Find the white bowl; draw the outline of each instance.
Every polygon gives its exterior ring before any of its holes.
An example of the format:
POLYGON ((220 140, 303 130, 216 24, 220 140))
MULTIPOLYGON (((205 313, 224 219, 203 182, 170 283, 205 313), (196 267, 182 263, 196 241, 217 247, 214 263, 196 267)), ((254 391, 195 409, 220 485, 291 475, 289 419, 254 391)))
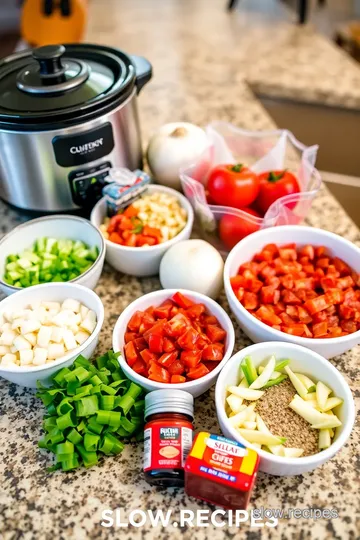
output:
MULTIPOLYGON (((181 194, 175 190, 164 186, 150 184, 146 190, 151 194, 157 192, 165 193, 173 196, 177 198, 180 204, 187 211, 187 222, 183 230, 178 233, 175 237, 158 245, 141 247, 131 247, 119 245, 106 239, 106 261, 117 270, 126 274, 141 277, 149 276, 158 274, 161 260, 164 254, 170 247, 179 242, 189 238, 191 233, 194 219, 194 215, 192 207, 188 200, 181 194)), ((103 197, 93 208, 90 218, 93 225, 99 229, 104 220, 107 215, 107 211, 105 199, 103 197)))
POLYGON ((112 343, 114 352, 121 352, 119 359, 120 365, 127 377, 149 391, 164 389, 180 389, 188 392, 197 397, 207 391, 215 382, 220 371, 229 359, 233 350, 235 337, 232 323, 228 315, 218 303, 204 295, 193 291, 181 289, 165 289, 147 294, 132 302, 122 313, 114 326, 112 343), (128 322, 133 314, 138 310, 142 311, 151 306, 159 306, 161 303, 170 298, 178 291, 195 302, 204 304, 209 312, 217 318, 222 327, 227 333, 224 354, 223 358, 216 368, 203 377, 193 381, 182 383, 171 384, 158 382, 150 380, 138 374, 127 364, 124 354, 124 336, 128 322))
POLYGON ((256 449, 260 457, 260 470, 269 474, 282 476, 302 474, 312 470, 329 460, 338 452, 348 439, 352 430, 355 418, 355 409, 352 395, 348 385, 339 371, 323 357, 307 348, 295 344, 280 342, 267 342, 247 347, 235 354, 226 364, 219 375, 215 392, 215 400, 218 419, 222 432, 228 437, 242 443, 245 447, 255 448, 245 440, 235 428, 230 425, 225 410, 226 389, 228 385, 239 384, 239 373, 240 365, 244 357, 250 355, 256 367, 272 354, 275 354, 277 360, 290 359, 290 367, 295 371, 300 372, 323 382, 331 388, 336 396, 343 399, 343 404, 334 410, 342 422, 342 426, 336 429, 334 441, 329 448, 311 456, 296 458, 287 458, 274 455, 263 450, 256 449))
POLYGON ((17 254, 28 248, 32 248, 35 242, 38 238, 45 237, 62 238, 81 241, 91 247, 97 246, 99 253, 98 258, 88 270, 76 278, 67 282, 80 284, 91 289, 94 289, 100 277, 105 259, 105 242, 100 232, 87 220, 81 217, 64 215, 55 215, 42 217, 23 223, 4 236, 0 241, 0 287, 6 295, 12 294, 23 289, 19 287, 15 287, 6 283, 1 279, 4 274, 7 255, 13 254, 17 254))
POLYGON ((235 296, 230 283, 230 278, 236 275, 240 265, 251 260, 266 244, 273 243, 281 245, 291 243, 295 243, 300 246, 310 244, 317 246, 325 246, 332 256, 338 256, 351 266, 356 272, 360 273, 360 249, 349 241, 335 234, 321 229, 304 226, 293 226, 289 225, 264 229, 256 232, 243 239, 231 250, 226 261, 224 269, 224 280, 225 292, 231 309, 242 329, 254 343, 269 341, 285 341, 299 344, 309 348, 327 358, 331 358, 347 351, 360 343, 360 330, 348 335, 335 338, 316 339, 293 336, 270 327, 256 318, 247 311, 235 296))
POLYGON ((50 384, 50 379, 52 375, 62 368, 71 365, 80 354, 89 359, 92 355, 98 342, 100 332, 104 319, 104 307, 99 297, 93 291, 86 287, 77 284, 69 283, 51 283, 34 286, 24 289, 5 299, 0 302, 0 313, 12 311, 24 308, 31 302, 38 301, 63 301, 67 298, 72 298, 77 300, 96 313, 97 321, 94 331, 84 343, 61 358, 55 360, 51 363, 40 366, 17 366, 13 367, 0 365, 0 376, 18 385, 32 388, 36 388, 36 381, 39 380, 46 385, 50 384))

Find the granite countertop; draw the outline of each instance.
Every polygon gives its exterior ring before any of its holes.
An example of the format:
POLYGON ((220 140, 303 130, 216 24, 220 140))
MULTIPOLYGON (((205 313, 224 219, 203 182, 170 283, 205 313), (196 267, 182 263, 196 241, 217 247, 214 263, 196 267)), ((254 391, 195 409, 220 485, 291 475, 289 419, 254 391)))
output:
MULTIPOLYGON (((323 508, 336 509, 340 517, 330 520, 282 519, 276 528, 250 528, 248 524, 242 524, 240 533, 236 527, 184 529, 145 526, 141 528, 107 529, 100 525, 102 510, 121 508, 124 520, 133 509, 151 510, 208 509, 208 505, 186 497, 182 489, 159 490, 148 485, 142 476, 142 444, 128 444, 120 456, 106 458, 95 468, 64 474, 58 472, 48 475, 45 468, 51 464, 50 456, 36 446, 41 434, 42 405, 32 392, 0 380, 0 429, 1 437, 0 460, 1 487, 0 492, 0 537, 5 540, 26 539, 75 539, 119 537, 133 539, 172 538, 189 540, 195 536, 198 540, 231 538, 266 539, 357 538, 359 533, 359 480, 360 464, 358 452, 360 437, 359 425, 355 427, 350 439, 338 455, 318 470, 296 477, 271 477, 260 472, 249 508, 323 508)), ((143 91, 140 97, 141 123, 145 141, 151 132, 165 122, 180 119, 204 125, 213 120, 224 120, 249 129, 272 129, 274 125, 247 85, 245 77, 255 81, 255 58, 243 44, 253 41, 262 27, 252 29, 251 36, 242 36, 241 29, 247 25, 239 18, 229 17, 219 0, 210 3, 205 0, 191 7, 170 0, 159 8, 160 3, 152 3, 153 24, 148 24, 147 0, 123 1, 119 10, 117 0, 109 0, 107 4, 112 17, 102 18, 102 0, 92 0, 88 40, 119 46, 133 53, 146 55, 154 64, 154 79, 143 91)), ((139 279, 117 273, 106 265, 96 290, 104 302, 106 316, 97 352, 102 353, 111 347, 111 333, 117 317, 129 303, 143 294, 161 288, 157 278, 139 279)), ((335 232, 360 245, 360 232, 324 186, 313 204, 306 223, 335 232)), ((342 373, 350 385, 359 408, 359 382, 360 348, 355 349, 331 361, 342 373)), ((196 428, 218 432, 214 403, 214 389, 195 400, 196 428)), ((309 96, 322 86, 330 102, 336 100, 337 90, 332 85, 332 73, 323 65, 320 78, 316 69, 302 75, 309 96)), ((0 203, 0 233, 6 233, 27 217, 0 203)), ((295 91, 286 75, 294 57, 280 47, 276 54, 283 57, 284 76, 279 83, 286 91, 295 91)), ((234 320, 236 335, 235 352, 251 343, 240 330, 234 320)), ((351 75, 343 89, 356 102, 360 91, 354 89, 351 75)), ((270 70, 261 59, 261 46, 256 60, 259 72, 270 70)), ((307 50, 301 43, 304 38, 298 33, 299 52, 307 50)), ((223 294, 218 302, 229 312, 226 300, 223 294)), ((337 66, 349 66, 343 57, 337 66)), ((332 59, 332 45, 327 51, 332 59)), ((293 32, 288 26, 288 36, 293 32)))

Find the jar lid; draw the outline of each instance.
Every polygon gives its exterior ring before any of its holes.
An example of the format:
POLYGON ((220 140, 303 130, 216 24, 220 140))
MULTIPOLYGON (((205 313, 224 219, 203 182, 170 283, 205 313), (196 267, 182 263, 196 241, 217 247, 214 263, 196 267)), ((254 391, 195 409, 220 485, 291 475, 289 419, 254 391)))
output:
POLYGON ((190 393, 176 389, 165 389, 163 390, 158 390, 148 393, 145 397, 145 419, 154 414, 164 413, 164 412, 185 414, 194 417, 194 398, 190 393))

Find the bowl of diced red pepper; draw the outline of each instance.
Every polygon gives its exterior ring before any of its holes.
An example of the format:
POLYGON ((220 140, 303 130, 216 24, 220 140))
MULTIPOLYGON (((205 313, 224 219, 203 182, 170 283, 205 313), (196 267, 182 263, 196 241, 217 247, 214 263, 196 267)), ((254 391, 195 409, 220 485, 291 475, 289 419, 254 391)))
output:
POLYGON ((259 231, 238 243, 230 253, 226 262, 224 272, 225 289, 230 306, 245 333, 255 342, 278 340, 289 341, 304 345, 328 358, 341 354, 360 343, 360 250, 357 246, 337 235, 321 229, 299 226, 286 226, 279 228, 270 228, 259 231))
POLYGON ((188 391, 196 397, 210 388, 215 382, 218 374, 225 363, 231 356, 234 345, 234 330, 230 318, 220 305, 208 297, 193 291, 165 289, 142 296, 129 305, 120 316, 113 331, 113 349, 122 353, 119 359, 120 365, 128 377, 150 391, 162 388, 178 388, 188 391))

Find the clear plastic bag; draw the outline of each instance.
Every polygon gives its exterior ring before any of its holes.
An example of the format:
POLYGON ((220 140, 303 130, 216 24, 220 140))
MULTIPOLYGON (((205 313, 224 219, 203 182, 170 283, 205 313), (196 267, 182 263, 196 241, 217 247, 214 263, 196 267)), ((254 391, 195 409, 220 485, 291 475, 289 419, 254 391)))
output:
POLYGON ((289 130, 257 131, 249 131, 237 128, 230 124, 221 122, 208 124, 206 131, 209 141, 209 146, 197 163, 180 171, 181 182, 184 193, 193 206, 202 237, 211 243, 224 254, 230 250, 224 245, 219 236, 218 229, 219 222, 223 216, 228 215, 238 216, 246 222, 250 233, 257 229, 266 227, 290 224, 299 224, 306 216, 310 208, 312 201, 321 185, 321 177, 315 166, 318 145, 308 147, 299 142, 289 130), (239 209, 208 204, 206 196, 206 187, 209 174, 214 166, 226 163, 244 163, 258 174, 265 171, 289 169, 296 175, 300 185, 300 193, 284 196, 273 203, 269 208, 263 218, 253 216, 239 209))

